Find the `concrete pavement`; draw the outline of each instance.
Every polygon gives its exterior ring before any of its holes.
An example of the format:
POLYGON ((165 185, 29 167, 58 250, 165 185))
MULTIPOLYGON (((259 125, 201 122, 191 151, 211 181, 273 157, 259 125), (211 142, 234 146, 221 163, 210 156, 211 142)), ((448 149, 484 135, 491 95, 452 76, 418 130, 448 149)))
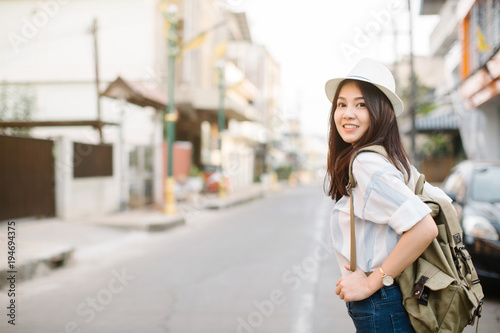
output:
POLYGON ((58 218, 23 220, 13 220, 15 224, 10 229, 6 222, 0 223, 0 244, 8 244, 9 240, 14 241, 14 266, 8 267, 9 254, 7 250, 0 251, 0 289, 8 283, 7 277, 15 271, 16 281, 26 280, 36 276, 43 275, 52 269, 65 265, 70 261, 76 251, 84 253, 112 248, 121 242, 125 242, 131 238, 144 236, 149 232, 165 231, 185 223, 185 217, 206 209, 222 209, 263 197, 267 192, 261 184, 254 184, 243 189, 231 192, 224 198, 220 198, 215 194, 201 194, 188 201, 178 203, 179 214, 173 215, 165 215, 158 209, 136 209, 103 216, 85 218, 69 221, 58 218), (8 235, 8 231, 15 232, 8 235))

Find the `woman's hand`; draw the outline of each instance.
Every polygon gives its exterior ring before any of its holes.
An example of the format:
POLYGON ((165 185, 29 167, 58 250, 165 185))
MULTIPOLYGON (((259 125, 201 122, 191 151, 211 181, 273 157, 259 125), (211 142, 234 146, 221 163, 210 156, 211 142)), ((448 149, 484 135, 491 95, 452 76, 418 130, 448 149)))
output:
MULTIPOLYGON (((403 234, 393 250, 382 264, 387 275, 394 277, 398 276, 402 271, 417 259, 420 254, 424 251, 438 234, 438 230, 436 224, 431 215, 428 215, 403 234)), ((347 302, 363 300, 369 297, 379 289, 383 287, 381 275, 378 271, 374 271, 368 278, 362 270, 358 269, 356 271, 339 279, 336 284, 336 293, 342 299, 347 302)), ((345 269, 350 270, 349 265, 345 265, 345 269)))
MULTIPOLYGON (((363 300, 369 297, 377 290, 381 287, 371 286, 370 281, 366 275, 359 267, 356 271, 349 275, 344 276, 337 281, 335 293, 342 299, 346 302, 356 301, 363 300)), ((349 265, 344 266, 348 270, 350 270, 349 265)))

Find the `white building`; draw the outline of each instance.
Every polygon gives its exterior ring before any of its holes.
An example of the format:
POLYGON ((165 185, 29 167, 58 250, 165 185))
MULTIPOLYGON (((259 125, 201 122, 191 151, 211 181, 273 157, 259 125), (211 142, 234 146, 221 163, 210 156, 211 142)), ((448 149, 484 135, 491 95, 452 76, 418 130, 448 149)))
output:
MULTIPOLYGON (((72 142, 98 144, 101 140, 100 133, 91 127, 34 127, 29 134, 35 137, 56 139, 56 214, 65 218, 116 211, 123 205, 135 206, 153 203, 161 207, 163 201, 163 180, 165 171, 163 156, 163 113, 166 102, 166 89, 168 77, 164 16, 161 11, 162 0, 75 0, 19 1, 0 0, 0 30, 6 32, 0 40, 0 82, 9 86, 33 85, 37 99, 33 121, 62 121, 97 120, 117 124, 102 127, 102 142, 113 145, 113 174, 105 177, 74 178, 70 173, 75 156, 72 142), (99 69, 99 91, 103 93, 108 87, 109 96, 98 99, 95 63, 96 44, 99 69), (95 21, 97 25, 96 40, 91 32, 95 21), (64 172, 57 170, 57 165, 64 166, 64 172)), ((254 82, 250 81, 242 65, 250 66, 249 62, 236 57, 229 59, 223 49, 240 40, 251 45, 249 30, 244 14, 233 14, 229 8, 220 5, 220 1, 181 0, 168 2, 177 4, 179 21, 178 28, 179 44, 184 44, 206 32, 203 39, 184 51, 176 63, 175 102, 179 117, 176 126, 176 140, 190 142, 193 150, 193 163, 200 167, 209 163, 217 163, 215 148, 219 94, 215 62, 218 57, 226 60, 226 80, 230 81, 230 74, 237 78, 239 82, 229 82, 235 87, 226 87, 225 109, 227 122, 253 129, 248 133, 241 131, 237 140, 229 130, 223 146, 223 163, 237 171, 233 175, 233 186, 244 186, 254 181, 256 132, 260 125, 246 125, 240 122, 263 122, 263 110, 258 110, 254 102, 262 98, 254 82), (210 150, 203 161, 204 146, 210 150)), ((259 62, 254 69, 262 70, 259 62)))
POLYGON ((433 56, 443 57, 446 75, 444 83, 438 93, 438 99, 452 103, 454 110, 460 115, 461 121, 460 133, 467 156, 471 159, 500 159, 500 105, 498 97, 500 95, 499 82, 500 67, 499 63, 500 55, 499 51, 500 41, 500 1, 494 0, 422 1, 421 15, 440 15, 440 20, 430 38, 430 47, 433 56))

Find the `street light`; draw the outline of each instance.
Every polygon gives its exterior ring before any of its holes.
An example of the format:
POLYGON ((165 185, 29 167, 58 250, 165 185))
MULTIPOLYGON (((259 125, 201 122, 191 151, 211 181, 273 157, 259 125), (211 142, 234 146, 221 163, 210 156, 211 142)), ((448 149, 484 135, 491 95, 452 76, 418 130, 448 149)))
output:
POLYGON ((414 61, 413 38, 413 17, 411 5, 411 0, 408 0, 409 22, 409 35, 410 49, 409 51, 410 55, 409 59, 410 65, 410 84, 409 105, 411 120, 411 154, 410 156, 412 163, 418 167, 419 162, 417 161, 416 146, 416 84, 416 80, 414 68, 414 61))
POLYGON ((167 37, 168 67, 168 77, 167 91, 168 101, 165 115, 164 116, 164 138, 167 142, 167 177, 165 181, 165 204, 163 210, 164 214, 171 215, 176 214, 177 210, 175 196, 175 180, 173 176, 173 144, 175 137, 175 123, 177 119, 177 115, 175 112, 174 96, 175 74, 175 60, 178 53, 178 41, 176 27, 178 22, 177 19, 177 6, 171 3, 167 8, 167 14, 166 18, 169 25, 167 37))
POLYGON ((225 128, 225 108, 224 104, 225 98, 225 60, 220 58, 217 62, 216 66, 218 74, 219 101, 218 116, 218 145, 220 157, 220 164, 219 197, 224 199, 226 196, 225 179, 223 171, 222 158, 222 133, 225 128))
MULTIPOLYGON (((174 4, 170 4, 165 8, 167 1, 165 0, 160 3, 160 10, 166 14, 165 17, 169 27, 167 34, 168 70, 169 75, 167 86, 167 94, 168 100, 165 114, 164 115, 164 138, 167 142, 167 177, 165 181, 165 202, 163 212, 168 215, 177 214, 177 210, 175 196, 175 180, 173 176, 173 145, 175 138, 175 123, 178 117, 175 110, 174 97, 175 75, 175 67, 176 59, 181 57, 183 52, 190 48, 194 47, 200 43, 208 33, 226 24, 226 21, 220 22, 199 34, 184 44, 179 45, 177 34, 177 26, 178 22, 177 15, 177 6, 174 4)), ((225 124, 225 119, 222 117, 222 123, 225 124)), ((219 138, 219 149, 221 145, 219 138)))

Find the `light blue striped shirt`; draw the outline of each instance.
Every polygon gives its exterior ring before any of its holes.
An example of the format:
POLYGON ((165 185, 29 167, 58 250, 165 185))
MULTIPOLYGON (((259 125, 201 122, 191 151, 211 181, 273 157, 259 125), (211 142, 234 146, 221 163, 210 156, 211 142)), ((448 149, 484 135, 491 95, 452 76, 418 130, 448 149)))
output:
MULTIPOLYGON (((353 172, 357 185, 353 189, 356 241, 357 266, 365 272, 372 272, 381 265, 394 248, 402 233, 410 229, 432 211, 413 192, 416 180, 420 174, 412 165, 413 174, 407 187, 405 183, 403 174, 388 160, 379 154, 371 152, 363 152, 357 156, 353 164, 353 172)), ((350 249, 350 205, 348 196, 344 196, 336 202, 331 215, 331 227, 333 244, 339 265, 343 275, 348 273, 344 266, 349 265, 350 249)), ((442 190, 426 182, 424 190, 429 196, 442 197, 451 200, 442 190)))

